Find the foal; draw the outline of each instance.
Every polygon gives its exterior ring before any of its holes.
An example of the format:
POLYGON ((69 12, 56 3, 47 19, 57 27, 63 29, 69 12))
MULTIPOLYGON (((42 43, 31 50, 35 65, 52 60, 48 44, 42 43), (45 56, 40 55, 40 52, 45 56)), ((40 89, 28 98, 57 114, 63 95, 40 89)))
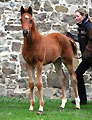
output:
MULTIPOLYGON (((75 94, 76 108, 79 109, 80 109, 80 100, 78 96, 77 87, 77 82, 76 75, 73 69, 73 56, 72 47, 70 42, 70 38, 66 37, 64 34, 58 33, 53 33, 46 36, 41 35, 38 31, 35 25, 34 21, 32 17, 32 9, 31 7, 24 9, 22 5, 21 10, 21 18, 23 33, 24 39, 24 43, 22 51, 22 54, 26 62, 26 67, 28 72, 29 80, 29 86, 31 93, 31 104, 29 109, 32 111, 33 111, 35 101, 34 98, 33 92, 34 86, 34 81, 35 77, 34 73, 36 69, 37 71, 37 86, 39 93, 40 100, 39 103, 40 104, 39 111, 42 112, 43 110, 44 103, 43 98, 43 92, 42 87, 43 89, 42 76, 42 66, 50 63, 54 63, 56 71, 58 75, 60 82, 61 80, 61 85, 63 94, 61 108, 64 108, 67 101, 66 97, 65 96, 65 79, 66 78, 62 79, 62 62, 64 63, 68 70, 70 74, 71 78, 71 80, 74 80, 74 90, 75 94)), ((73 45, 75 44, 73 43, 72 43, 73 45)), ((64 72, 63 73, 64 75, 64 72)))

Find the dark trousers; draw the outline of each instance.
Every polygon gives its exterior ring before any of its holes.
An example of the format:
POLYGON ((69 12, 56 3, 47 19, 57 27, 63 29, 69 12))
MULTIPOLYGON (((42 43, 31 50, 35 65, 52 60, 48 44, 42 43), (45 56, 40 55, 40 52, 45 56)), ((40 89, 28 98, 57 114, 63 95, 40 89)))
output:
POLYGON ((75 72, 76 72, 78 83, 78 93, 81 101, 87 101, 86 91, 85 87, 85 83, 83 77, 83 75, 87 69, 89 69, 92 65, 89 64, 84 61, 82 61, 79 65, 75 72))

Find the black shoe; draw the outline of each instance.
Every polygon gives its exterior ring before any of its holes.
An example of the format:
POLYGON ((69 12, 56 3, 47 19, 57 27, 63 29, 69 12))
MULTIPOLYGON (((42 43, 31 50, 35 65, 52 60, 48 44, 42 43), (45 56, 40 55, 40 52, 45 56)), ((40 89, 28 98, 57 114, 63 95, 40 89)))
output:
MULTIPOLYGON (((86 105, 87 103, 87 101, 80 101, 80 105, 86 105)), ((74 100, 70 102, 73 104, 76 104, 75 100, 74 100)))

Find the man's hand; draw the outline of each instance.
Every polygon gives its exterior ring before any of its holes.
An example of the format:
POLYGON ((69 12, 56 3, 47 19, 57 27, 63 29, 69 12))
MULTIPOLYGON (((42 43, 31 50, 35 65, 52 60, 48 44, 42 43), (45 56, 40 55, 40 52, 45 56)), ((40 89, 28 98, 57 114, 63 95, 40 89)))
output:
POLYGON ((65 34, 68 38, 69 37, 73 39, 74 35, 70 32, 66 32, 65 34))

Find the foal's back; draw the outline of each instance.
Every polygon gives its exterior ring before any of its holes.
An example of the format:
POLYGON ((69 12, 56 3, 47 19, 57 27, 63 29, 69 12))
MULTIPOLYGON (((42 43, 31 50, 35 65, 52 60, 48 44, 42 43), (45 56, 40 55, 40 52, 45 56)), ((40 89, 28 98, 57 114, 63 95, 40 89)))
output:
POLYGON ((54 33, 50 34, 46 36, 44 36, 45 50, 45 63, 50 63, 55 61, 56 60, 60 57, 65 58, 68 56, 70 56, 69 59, 72 59, 72 50, 71 45, 68 39, 64 34, 58 33, 54 33))

